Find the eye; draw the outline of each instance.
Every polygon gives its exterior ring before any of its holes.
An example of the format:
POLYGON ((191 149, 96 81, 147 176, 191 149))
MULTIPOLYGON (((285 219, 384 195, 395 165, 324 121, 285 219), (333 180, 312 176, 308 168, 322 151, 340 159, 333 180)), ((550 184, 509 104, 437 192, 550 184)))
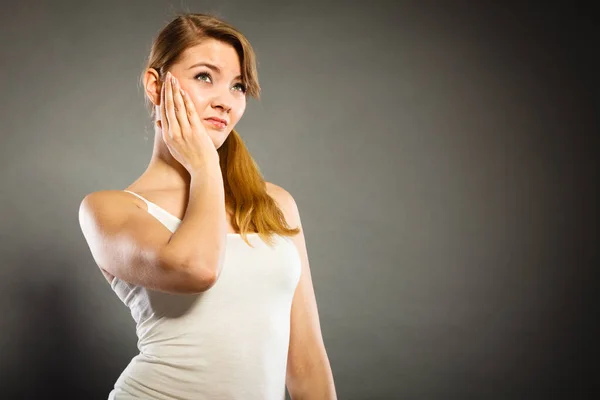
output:
POLYGON ((241 91, 242 93, 246 93, 247 89, 246 85, 243 84, 243 83, 239 83, 233 86, 238 88, 237 90, 241 91))
POLYGON ((201 72, 195 76, 195 79, 203 78, 200 80, 206 80, 204 79, 205 77, 208 78, 210 81, 211 79, 211 77, 209 73, 205 72, 201 72))

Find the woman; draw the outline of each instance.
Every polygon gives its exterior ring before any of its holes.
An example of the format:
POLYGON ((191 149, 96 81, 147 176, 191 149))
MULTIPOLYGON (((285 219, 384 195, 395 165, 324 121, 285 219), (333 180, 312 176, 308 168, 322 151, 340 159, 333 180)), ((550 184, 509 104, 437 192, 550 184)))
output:
POLYGON ((80 205, 80 225, 94 259, 115 292, 130 309, 137 326, 139 354, 134 357, 116 382, 108 399, 284 399, 286 387, 293 399, 336 399, 332 374, 323 342, 302 227, 295 201, 285 189, 264 180, 234 127, 245 112, 247 94, 258 99, 260 93, 253 50, 245 37, 226 22, 205 14, 185 14, 176 18, 161 31, 155 41, 142 80, 155 124, 154 152, 147 169, 127 190, 99 191, 87 195, 80 205))

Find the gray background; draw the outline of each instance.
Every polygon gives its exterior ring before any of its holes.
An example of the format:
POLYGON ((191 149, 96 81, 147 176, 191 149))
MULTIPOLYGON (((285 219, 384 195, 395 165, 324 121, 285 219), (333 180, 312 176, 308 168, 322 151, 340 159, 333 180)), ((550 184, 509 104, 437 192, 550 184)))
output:
POLYGON ((582 273, 592 262, 592 239, 598 230, 591 223, 593 154, 591 133, 597 134, 593 53, 597 51, 590 10, 472 2, 301 2, 205 1, 169 2, 165 1, 15 2, 3 6, 0 15, 1 60, 0 235, 0 391, 2 399, 67 397, 102 400, 137 348, 133 322, 96 267, 78 226, 78 205, 87 192, 125 188, 143 172, 151 155, 153 134, 138 81, 154 35, 179 11, 214 12, 244 31, 257 52, 263 101, 251 101, 238 129, 267 179, 292 192, 302 215, 324 337, 340 399, 486 399, 585 398, 592 396, 582 354, 589 351, 583 332, 593 315, 582 308, 591 280, 582 273))

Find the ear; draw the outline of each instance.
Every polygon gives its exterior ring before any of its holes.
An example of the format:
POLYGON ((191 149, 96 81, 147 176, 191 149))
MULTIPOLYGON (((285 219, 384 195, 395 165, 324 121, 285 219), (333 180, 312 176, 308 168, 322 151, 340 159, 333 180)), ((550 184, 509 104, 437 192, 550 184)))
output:
POLYGON ((154 106, 160 106, 160 101, 161 83, 158 72, 154 68, 150 68, 145 71, 143 79, 144 90, 148 98, 154 106))

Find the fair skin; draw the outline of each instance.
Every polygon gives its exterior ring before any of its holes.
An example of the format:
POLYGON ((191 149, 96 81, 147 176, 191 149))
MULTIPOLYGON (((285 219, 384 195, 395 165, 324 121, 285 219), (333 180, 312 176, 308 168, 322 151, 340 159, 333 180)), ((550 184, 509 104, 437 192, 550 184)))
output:
MULTIPOLYGON (((238 55, 232 46, 212 39, 186 50, 180 61, 171 67, 170 71, 186 94, 192 101, 196 111, 216 149, 220 148, 243 115, 246 107, 246 97, 243 89, 238 55), (225 129, 217 128, 205 118, 216 117, 226 120, 228 123, 225 129), (219 71, 214 70, 206 66, 194 66, 203 63, 214 65, 219 71)), ((156 115, 154 148, 151 160, 146 170, 138 180, 127 189, 132 190, 139 187, 159 187, 163 190, 168 189, 181 191, 189 185, 190 177, 188 172, 170 153, 163 139, 161 125, 160 98, 161 82, 157 71, 149 68, 144 75, 144 86, 146 94, 154 106, 156 115)), ((175 216, 183 216, 181 212, 175 216)), ((230 227, 230 233, 234 230, 230 227)))
MULTIPOLYGON (((301 276, 292 301, 290 328, 290 337, 286 381, 286 385, 293 400, 308 399, 337 399, 332 372, 322 337, 316 300, 309 265, 307 250, 297 205, 291 194, 281 187, 267 182, 267 191, 279 204, 290 227, 300 227, 300 233, 292 237, 301 258, 301 276)), ((220 147, 243 115, 246 107, 246 96, 243 91, 239 58, 234 48, 228 44, 210 39, 185 51, 181 59, 169 70, 192 102, 197 114, 216 149, 220 147), (224 129, 204 119, 210 117, 224 118, 228 123, 224 129), (190 67, 199 63, 209 63, 217 67, 219 71, 204 66, 190 67)), ((144 85, 146 94, 156 109, 156 116, 154 148, 151 160, 145 172, 126 189, 138 193, 182 220, 185 213, 190 174, 170 153, 163 139, 160 118, 161 83, 157 72, 151 69, 145 72, 144 85)), ((235 233, 228 214, 227 219, 228 232, 235 233)), ((132 196, 131 200, 137 204, 142 201, 132 196)), ((103 270, 108 281, 113 277, 103 270)))

